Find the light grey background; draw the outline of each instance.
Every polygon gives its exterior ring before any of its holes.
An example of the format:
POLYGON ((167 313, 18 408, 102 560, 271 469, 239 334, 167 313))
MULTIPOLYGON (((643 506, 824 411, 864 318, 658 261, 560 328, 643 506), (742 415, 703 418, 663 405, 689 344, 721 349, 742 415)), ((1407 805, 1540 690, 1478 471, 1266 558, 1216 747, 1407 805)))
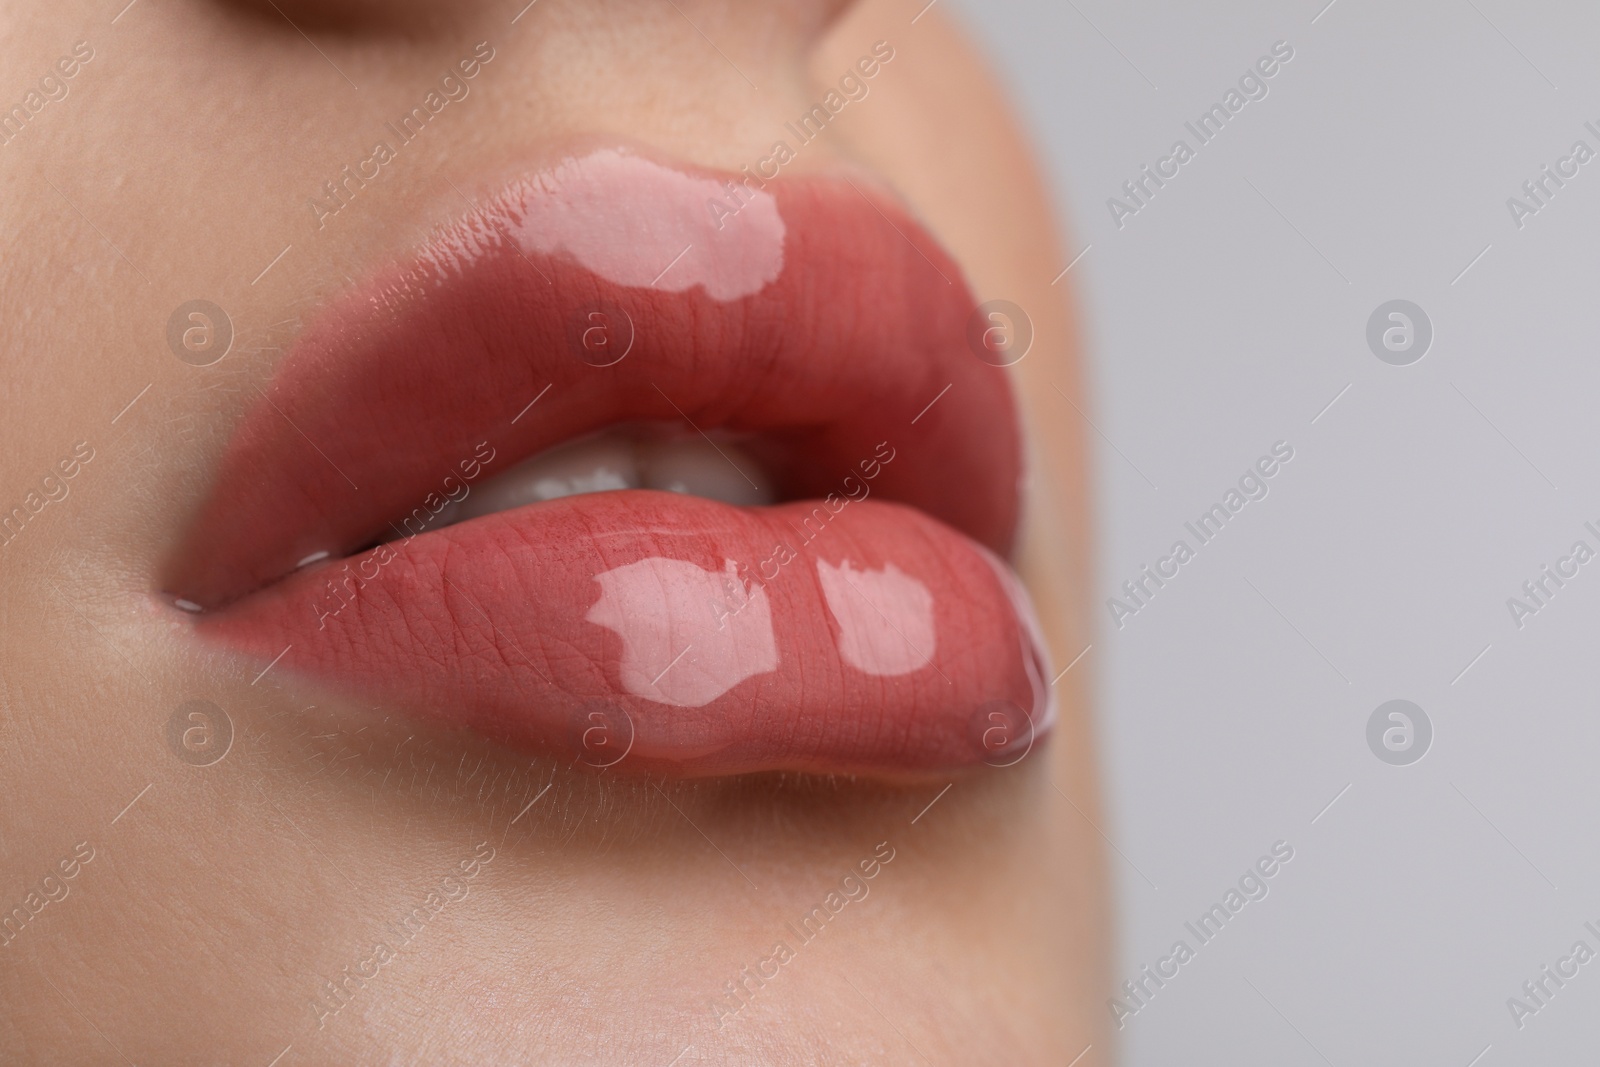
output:
POLYGON ((1505 202, 1580 139, 1600 152, 1600 60, 1600 8, 1478 0, 1115 3, 1110 0, 969 0, 961 14, 983 39, 1031 125, 1066 225, 1067 260, 1091 246, 1067 277, 1083 307, 1095 425, 1101 630, 1085 663, 1096 670, 1119 929, 1118 982, 1193 935, 1184 930, 1280 838, 1296 849, 1264 900, 1247 905, 1121 1031, 1127 1063, 1501 1066, 1574 1063, 1600 1045, 1600 958, 1588 964, 1518 1029, 1506 1002, 1581 939, 1600 952, 1600 844, 1600 560, 1589 563, 1519 630, 1506 601, 1581 538, 1600 551, 1600 438, 1596 284, 1600 247, 1600 158, 1588 164, 1518 230, 1505 202), (1103 604, 1281 439, 1295 459, 1120 631, 1103 604), (1120 231, 1105 202, 1176 139, 1279 39, 1294 46, 1294 59, 1120 231), (1432 351, 1408 368, 1380 363, 1364 341, 1368 314, 1393 297, 1418 302, 1435 324, 1432 351), (1413 766, 1387 766, 1366 747, 1367 717, 1392 698, 1415 700, 1434 723, 1432 750, 1413 766))

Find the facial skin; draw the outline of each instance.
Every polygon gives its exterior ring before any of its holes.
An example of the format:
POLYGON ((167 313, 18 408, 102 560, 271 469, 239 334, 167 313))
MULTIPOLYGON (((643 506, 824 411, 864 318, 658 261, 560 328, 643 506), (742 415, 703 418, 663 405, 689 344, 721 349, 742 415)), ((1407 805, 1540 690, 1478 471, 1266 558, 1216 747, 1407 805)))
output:
POLYGON ((328 300, 507 182, 588 143, 632 143, 686 163, 737 171, 882 39, 897 56, 793 166, 796 173, 840 167, 897 193, 960 260, 978 299, 1007 298, 1029 310, 1037 339, 1014 373, 1034 453, 1020 572, 1036 598, 1058 671, 1090 642, 1083 612, 1088 528, 1077 418, 1060 394, 1083 406, 1047 205, 1022 140, 970 46, 939 9, 906 3, 547 0, 501 3, 141 0, 131 7, 65 0, 13 9, 0 20, 0 103, 47 101, 0 151, 4 419, 0 421, 0 510, 30 513, 0 553, 0 911, 31 914, 0 948, 0 1060, 7 1062, 266 1063, 1029 1063, 1111 1063, 1105 1013, 1107 924, 1085 696, 1092 655, 1056 684, 1062 719, 1051 739, 1015 768, 917 785, 769 777, 675 783, 578 771, 479 739, 429 730, 358 698, 319 692, 199 644, 155 590, 237 421, 304 325, 328 300), (482 40, 496 57, 350 204, 320 223, 306 203, 482 40), (183 364, 165 343, 171 309, 200 296, 226 308, 237 332, 231 355, 211 368, 183 364), (234 738, 220 762, 194 767, 168 741, 174 712, 196 698, 226 708, 234 738), (834 892, 848 902, 804 944, 787 930, 834 892), (93 53, 67 78, 55 64, 82 40, 93 53), (372 958, 419 907, 403 951, 372 958), (794 957, 768 964, 780 940, 794 957))

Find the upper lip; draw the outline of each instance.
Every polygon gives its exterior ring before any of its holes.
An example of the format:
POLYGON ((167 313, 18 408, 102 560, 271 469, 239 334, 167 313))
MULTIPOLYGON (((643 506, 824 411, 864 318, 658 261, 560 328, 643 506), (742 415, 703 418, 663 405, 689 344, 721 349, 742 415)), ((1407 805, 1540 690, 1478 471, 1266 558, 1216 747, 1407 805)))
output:
MULTIPOLYGON (((967 350, 972 301, 951 258, 898 207, 845 178, 814 177, 730 188, 724 177, 656 164, 636 154, 607 149, 518 183, 328 308, 304 333, 236 430, 208 494, 164 577, 167 593, 207 610, 200 628, 239 648, 271 657, 284 642, 300 650, 283 665, 372 682, 387 669, 365 615, 328 650, 326 614, 298 608, 315 582, 296 565, 325 552, 336 562, 400 531, 395 523, 466 485, 561 442, 620 423, 658 421, 744 435, 776 481, 780 500, 840 495, 886 445, 896 459, 877 468, 870 494, 923 512, 907 536, 945 537, 948 526, 1002 557, 1010 550, 1019 513, 1020 438, 1006 376, 967 350), (593 356, 597 339, 627 353, 614 364, 593 356), (734 213, 707 211, 706 198, 720 190, 734 213)), ((763 756, 643 751, 642 764, 702 761, 705 770, 870 769, 885 764, 881 736, 872 754, 853 761, 852 748, 774 740, 763 756)), ((416 537, 406 550, 435 553, 439 579, 456 589, 480 571, 446 571, 443 560, 472 558, 474 531, 504 517, 493 515, 416 537)), ((484 712, 459 685, 421 698, 467 704, 454 717, 526 740, 549 741, 552 729, 505 728, 505 711, 484 712)), ((564 513, 574 522, 676 522, 675 501, 613 515, 595 501, 578 501, 564 513)), ((388 601, 445 592, 407 590, 412 575, 389 580, 388 601)), ((471 657, 438 633, 427 658, 471 657)), ((518 651, 548 683, 551 650, 518 651)), ((952 762, 915 741, 910 766, 952 762)), ((459 593, 481 611, 496 591, 461 587, 459 593)), ((1013 680, 991 688, 1026 705, 1013 680)), ((512 644, 505 619, 487 626, 512 644)), ((403 679, 388 695, 407 699, 403 679)))

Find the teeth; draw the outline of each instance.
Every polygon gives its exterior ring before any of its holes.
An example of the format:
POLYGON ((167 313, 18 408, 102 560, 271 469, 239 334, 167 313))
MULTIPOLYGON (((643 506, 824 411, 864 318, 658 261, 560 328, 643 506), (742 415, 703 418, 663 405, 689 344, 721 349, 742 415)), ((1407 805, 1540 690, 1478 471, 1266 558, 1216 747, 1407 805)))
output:
POLYGON ((707 440, 655 441, 608 433, 554 448, 474 487, 451 519, 457 522, 534 503, 585 493, 644 488, 695 495, 737 505, 750 506, 771 503, 773 495, 763 486, 770 484, 763 470, 733 444, 713 445, 707 440))
POLYGON ((773 503, 769 479, 759 466, 739 449, 730 445, 714 446, 710 441, 701 438, 670 442, 644 442, 637 447, 636 454, 644 487, 704 497, 735 505, 758 506, 773 503))
POLYGON ((604 435, 557 447, 525 461, 474 487, 462 502, 457 518, 463 520, 575 494, 640 487, 640 481, 631 442, 622 437, 604 435))

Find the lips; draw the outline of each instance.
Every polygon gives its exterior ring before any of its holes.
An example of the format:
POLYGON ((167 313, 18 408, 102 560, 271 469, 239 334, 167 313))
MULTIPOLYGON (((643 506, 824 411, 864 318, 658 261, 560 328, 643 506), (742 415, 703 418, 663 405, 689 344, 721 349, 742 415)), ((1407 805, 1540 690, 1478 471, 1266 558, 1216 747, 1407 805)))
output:
POLYGON ((1051 725, 1047 667, 1024 594, 1004 563, 1019 516, 1020 437, 1005 373, 975 357, 965 339, 974 304, 952 259, 899 207, 839 176, 759 181, 670 167, 629 152, 604 150, 573 158, 509 188, 331 307, 309 327, 244 417, 162 586, 192 617, 198 636, 292 674, 589 765, 691 776, 774 770, 895 775, 1010 762, 1051 725), (688 482, 548 477, 579 460, 528 457, 612 455, 618 447, 573 445, 587 435, 634 440, 650 471, 693 451, 688 482), (730 503, 661 488, 695 489, 694 463, 722 463, 769 506, 730 503))

